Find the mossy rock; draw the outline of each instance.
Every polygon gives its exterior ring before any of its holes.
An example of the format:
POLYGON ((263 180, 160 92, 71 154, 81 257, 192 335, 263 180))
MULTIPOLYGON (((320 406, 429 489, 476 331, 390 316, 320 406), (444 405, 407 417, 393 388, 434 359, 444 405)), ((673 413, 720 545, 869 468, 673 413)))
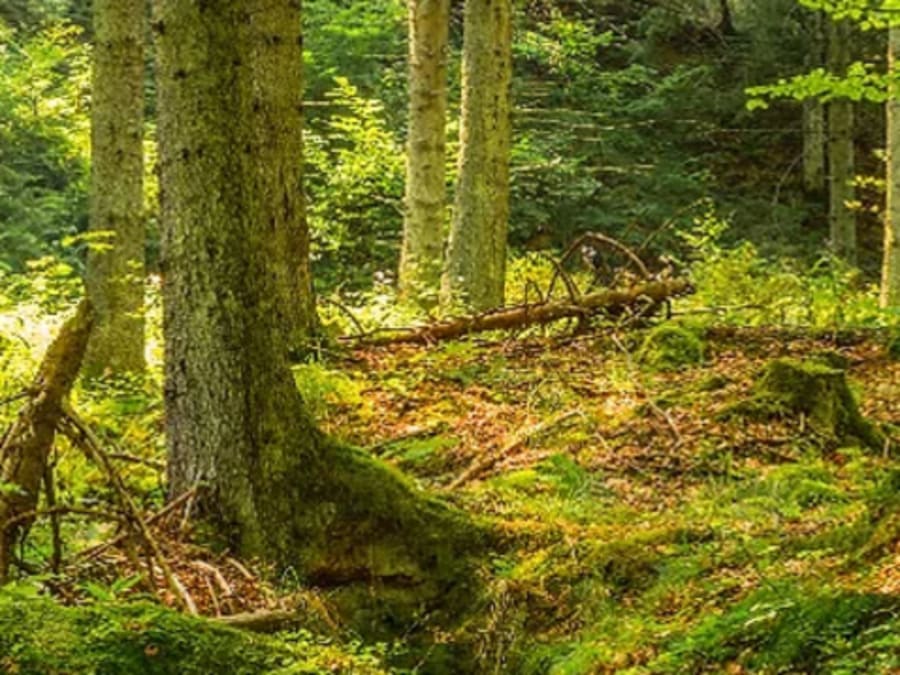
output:
POLYGON ((649 369, 661 371, 674 371, 702 363, 704 356, 704 344, 700 337, 695 333, 683 327, 672 325, 662 325, 650 331, 644 339, 637 355, 639 362, 649 369))
POLYGON ((251 674, 385 673, 372 656, 353 654, 333 644, 328 645, 307 634, 298 634, 287 640, 244 632, 218 625, 212 621, 186 616, 150 603, 106 604, 66 608, 46 598, 27 598, 5 593, 0 596, 0 671, 22 675, 84 674, 123 675, 206 675, 210 673, 251 674))
POLYGON ((777 417, 805 415, 813 430, 835 443, 846 445, 860 444, 871 449, 880 450, 884 448, 884 438, 874 425, 862 416, 850 388, 844 371, 830 366, 817 359, 805 361, 786 358, 770 362, 754 385, 753 397, 726 410, 726 416, 740 415, 761 420, 777 417))

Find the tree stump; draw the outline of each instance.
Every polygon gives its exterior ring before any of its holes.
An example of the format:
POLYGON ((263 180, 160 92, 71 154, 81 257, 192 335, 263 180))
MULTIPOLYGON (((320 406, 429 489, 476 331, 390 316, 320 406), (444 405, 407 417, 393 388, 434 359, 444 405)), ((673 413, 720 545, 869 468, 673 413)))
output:
POLYGON ((880 450, 884 448, 885 439, 873 424, 862 416, 848 384, 845 372, 820 359, 804 361, 786 358, 775 360, 768 364, 754 386, 753 397, 732 408, 734 413, 757 419, 798 415, 805 416, 813 430, 833 442, 841 444, 860 444, 871 449, 880 450))

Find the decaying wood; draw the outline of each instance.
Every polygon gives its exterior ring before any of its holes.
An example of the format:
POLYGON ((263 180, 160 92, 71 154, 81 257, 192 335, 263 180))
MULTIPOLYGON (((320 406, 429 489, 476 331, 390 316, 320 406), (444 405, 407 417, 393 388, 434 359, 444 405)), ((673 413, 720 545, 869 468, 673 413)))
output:
POLYGON ((295 611, 285 610, 269 610, 252 612, 216 617, 217 621, 227 626, 260 633, 273 633, 297 627, 303 623, 303 617, 295 611))
POLYGON ((551 323, 564 318, 588 317, 605 311, 613 313, 648 304, 660 304, 671 298, 687 294, 693 290, 687 279, 673 278, 650 281, 622 289, 610 289, 582 296, 575 302, 568 300, 547 302, 503 308, 478 315, 461 317, 387 334, 374 334, 363 339, 366 344, 379 345, 406 343, 430 344, 438 341, 456 339, 473 333, 495 330, 507 330, 551 323))
POLYGON ((7 581, 14 548, 31 526, 33 518, 21 518, 22 514, 36 511, 42 482, 58 425, 63 415, 63 404, 77 378, 93 323, 93 311, 86 299, 78 307, 73 317, 64 324, 59 334, 49 347, 34 381, 28 390, 28 397, 16 420, 4 436, 0 449, 0 557, 0 583, 7 581))

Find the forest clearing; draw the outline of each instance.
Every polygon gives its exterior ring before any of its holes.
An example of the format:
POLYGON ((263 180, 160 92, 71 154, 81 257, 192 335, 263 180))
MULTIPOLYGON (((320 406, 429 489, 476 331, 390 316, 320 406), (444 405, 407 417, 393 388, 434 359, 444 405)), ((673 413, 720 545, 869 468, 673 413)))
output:
POLYGON ((16 674, 296 674, 898 673, 900 666, 900 117, 896 64, 900 49, 900 5, 891 0, 305 0, 0 0, 0 672, 16 674))

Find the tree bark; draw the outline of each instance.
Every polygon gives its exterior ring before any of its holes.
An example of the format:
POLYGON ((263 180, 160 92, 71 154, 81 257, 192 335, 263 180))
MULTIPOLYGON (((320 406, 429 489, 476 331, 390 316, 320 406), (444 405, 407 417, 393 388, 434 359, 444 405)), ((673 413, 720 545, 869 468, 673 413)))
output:
POLYGON ((437 303, 440 284, 444 235, 446 118, 447 104, 447 45, 449 25, 449 0, 408 0, 409 24, 409 128, 407 146, 406 185, 404 231, 399 273, 399 287, 403 297, 416 300, 426 307, 432 307, 437 303))
POLYGON ((144 370, 144 266, 145 224, 143 212, 143 141, 145 0, 94 0, 94 40, 91 139, 90 231, 98 240, 92 240, 87 262, 86 286, 98 318, 86 357, 85 370, 91 374, 137 372, 144 370))
POLYGON ((464 47, 462 71, 462 107, 457 185, 447 258, 442 284, 443 302, 447 305, 459 304, 474 310, 481 310, 502 305, 504 300, 506 249, 509 209, 509 168, 511 137, 510 110, 512 0, 466 0, 464 17, 464 47))
MULTIPOLYGON (((809 98, 803 102, 803 183, 805 192, 812 196, 823 196, 826 192, 826 134, 825 107, 819 99, 809 98)), ((808 22, 810 37, 810 49, 807 55, 806 64, 809 71, 824 66, 823 15, 819 12, 809 12, 808 22)))
MULTIPOLYGON (((857 254, 856 217, 851 205, 855 198, 855 188, 853 184, 855 173, 854 148, 854 113, 853 102, 848 99, 835 99, 829 105, 828 116, 829 204, 830 239, 833 252, 841 259, 852 265, 856 264, 857 254)), ((828 53, 828 63, 830 71, 843 76, 850 61, 850 24, 846 21, 830 22, 828 53)))
POLYGON ((889 81, 889 96, 886 105, 887 124, 887 199, 881 293, 881 303, 883 307, 900 307, 900 97, 898 93, 897 79, 900 75, 897 64, 900 59, 900 26, 891 26, 889 33, 888 65, 889 81))
POLYGON ((268 110, 256 79, 264 70, 299 102, 299 81, 291 77, 301 35, 300 4, 294 0, 212 0, 202 3, 156 0, 162 181, 166 375, 165 391, 170 493, 175 496, 202 482, 204 511, 236 551, 296 569, 309 581, 327 584, 387 584, 449 577, 480 532, 469 521, 444 505, 424 497, 398 473, 361 452, 333 443, 316 429, 295 386, 287 360, 290 332, 282 279, 270 262, 280 259, 283 243, 272 213, 286 218, 298 205, 295 195, 300 168, 295 145, 275 143, 265 129, 272 125, 275 139, 300 134, 300 118, 285 105, 280 116, 268 110))

